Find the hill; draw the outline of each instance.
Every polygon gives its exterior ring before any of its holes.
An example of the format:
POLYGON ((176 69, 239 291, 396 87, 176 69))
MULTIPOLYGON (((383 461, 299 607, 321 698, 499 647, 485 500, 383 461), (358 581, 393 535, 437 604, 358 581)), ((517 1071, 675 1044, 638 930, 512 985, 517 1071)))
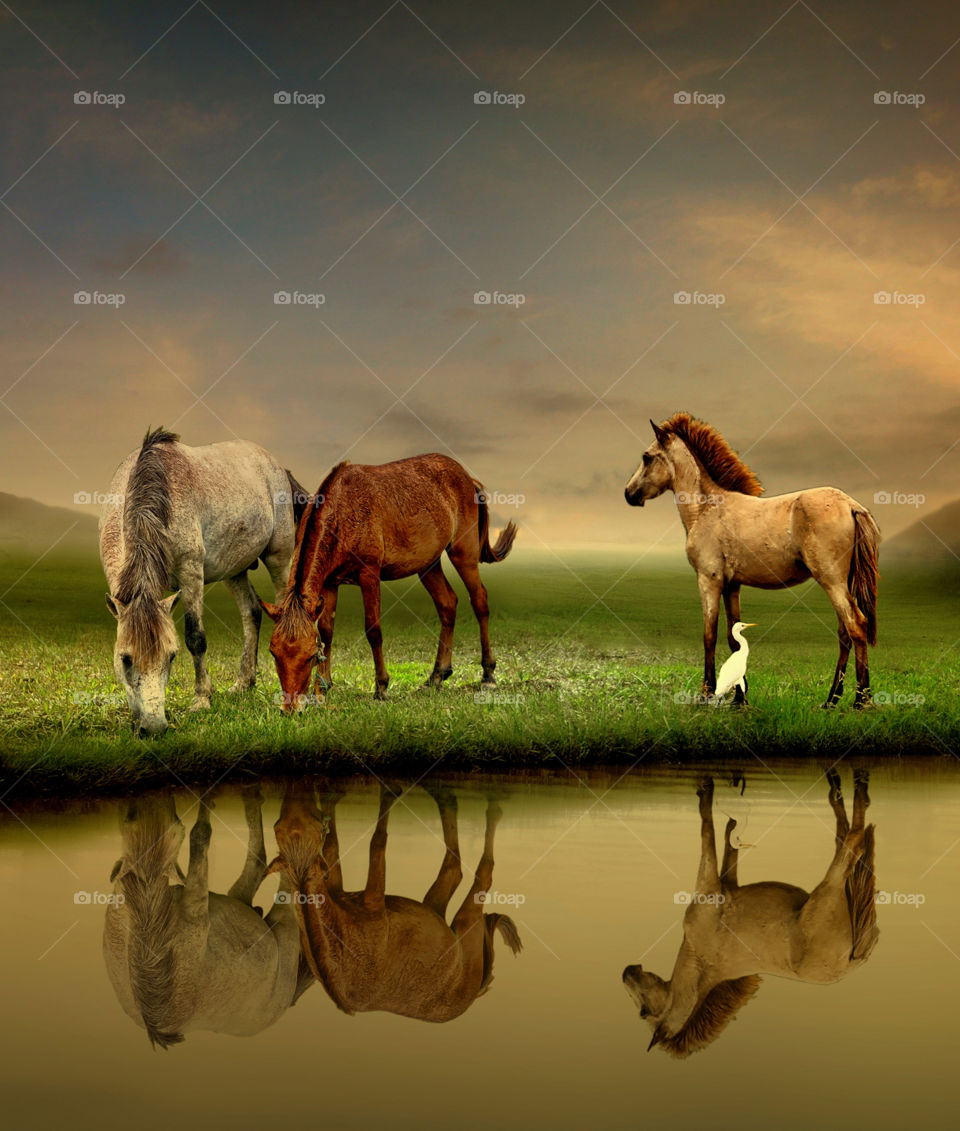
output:
POLYGON ((48 506, 31 499, 0 492, 0 555, 6 558, 43 553, 53 547, 54 554, 89 555, 96 561, 98 553, 98 509, 90 507, 94 513, 88 514, 61 507, 48 506))

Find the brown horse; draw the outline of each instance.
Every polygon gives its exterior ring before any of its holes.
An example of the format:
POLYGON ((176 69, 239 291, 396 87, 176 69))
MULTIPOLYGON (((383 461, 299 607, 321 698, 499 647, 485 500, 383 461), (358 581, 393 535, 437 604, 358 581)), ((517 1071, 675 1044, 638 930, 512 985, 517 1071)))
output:
MULTIPOLYGON (((840 655, 825 706, 831 707, 840 701, 851 644, 855 650, 857 686, 855 707, 870 704, 867 645, 876 643, 879 528, 867 508, 834 487, 820 487, 762 499, 760 482, 715 429, 685 413, 678 413, 659 426, 650 421, 656 437, 624 491, 628 504, 638 506, 672 489, 686 533, 686 555, 697 573, 704 618, 704 696, 712 697, 716 686, 715 656, 720 599, 725 605, 730 652, 739 650, 731 631, 740 618, 740 585, 766 589, 790 587, 812 578, 825 590, 838 616, 840 655)), ((745 702, 745 691, 737 689, 735 702, 745 702)))
POLYGON ((316 693, 321 694, 330 686, 330 655, 339 585, 358 584, 363 598, 366 636, 372 651, 376 676, 375 699, 384 699, 389 680, 383 657, 380 617, 380 582, 417 575, 434 601, 441 627, 437 657, 427 685, 438 687, 450 676, 457 597, 442 571, 441 556, 444 550, 466 586, 480 629, 484 689, 496 686, 494 671, 496 664, 489 642, 487 592, 479 576, 479 562, 500 562, 509 554, 518 528, 511 521, 492 547, 489 540, 489 516, 483 488, 455 459, 430 453, 378 466, 337 464, 326 477, 300 520, 291 571, 282 604, 260 603, 275 624, 270 644, 282 687, 284 712, 304 706, 311 673, 317 663, 316 693))
POLYGON ((449 926, 446 921, 447 906, 462 878, 455 794, 446 790, 431 791, 438 805, 445 851, 438 876, 421 901, 385 894, 388 815, 397 796, 381 785, 379 814, 370 845, 368 877, 364 891, 344 892, 335 814, 338 795, 322 794, 320 811, 316 810, 313 787, 290 788, 285 795, 275 831, 280 852, 268 872, 279 872, 294 904, 300 927, 303 953, 309 967, 339 1009, 347 1013, 383 1011, 430 1022, 445 1022, 460 1016, 488 989, 493 977, 494 936, 497 931, 515 954, 522 946, 514 923, 507 915, 483 912, 493 875, 493 841, 501 810, 493 801, 488 805, 483 852, 472 884, 449 926))

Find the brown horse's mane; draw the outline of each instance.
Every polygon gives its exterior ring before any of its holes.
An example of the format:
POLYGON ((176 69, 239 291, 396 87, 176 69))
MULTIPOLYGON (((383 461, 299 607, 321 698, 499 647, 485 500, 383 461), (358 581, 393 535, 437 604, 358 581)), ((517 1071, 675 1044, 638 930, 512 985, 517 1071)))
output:
POLYGON ((310 498, 300 519, 288 583, 281 604, 281 611, 276 623, 281 632, 294 639, 309 634, 313 629, 313 623, 303 604, 303 586, 309 571, 310 563, 305 552, 310 531, 319 519, 332 483, 338 474, 351 463, 347 459, 334 466, 328 473, 314 495, 310 498))
POLYGON ((171 566, 169 536, 171 505, 169 478, 163 457, 163 446, 177 442, 180 436, 161 428, 146 432, 138 457, 130 474, 123 508, 124 560, 118 579, 116 597, 128 610, 132 646, 138 656, 149 662, 159 646, 159 622, 156 605, 168 587, 171 566))
POLYGON ((680 1031, 672 1036, 654 1036, 651 1046, 658 1044, 674 1057, 683 1058, 705 1047, 714 1041, 740 1010, 755 994, 761 983, 759 975, 749 975, 737 979, 724 981, 712 988, 698 1006, 680 1031))
POLYGON ((753 496, 760 496, 764 491, 759 480, 716 429, 684 412, 678 412, 659 426, 664 432, 676 436, 684 442, 719 487, 753 496))

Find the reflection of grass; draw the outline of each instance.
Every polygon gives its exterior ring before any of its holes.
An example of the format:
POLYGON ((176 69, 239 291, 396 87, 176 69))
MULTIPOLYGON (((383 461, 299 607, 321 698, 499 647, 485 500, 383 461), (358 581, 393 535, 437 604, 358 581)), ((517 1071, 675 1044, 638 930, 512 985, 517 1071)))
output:
MULTIPOLYGON (((335 685, 326 707, 283 719, 273 701, 279 688, 266 647, 268 622, 261 637, 261 681, 254 693, 236 698, 227 693, 239 660, 239 618, 222 586, 208 589, 208 658, 216 693, 211 712, 191 715, 192 663, 183 646, 167 698, 173 729, 160 741, 135 740, 111 667, 113 623, 103 604, 104 581, 95 565, 43 561, 8 593, 0 610, 0 748, 8 781, 29 768, 32 783, 130 784, 172 771, 187 778, 211 779, 236 767, 237 772, 301 769, 425 768, 440 758, 448 766, 542 765, 724 756, 883 754, 960 752, 960 609, 954 578, 889 575, 881 582, 879 647, 871 652, 873 692, 899 701, 866 713, 852 712, 853 660, 845 707, 833 712, 820 711, 836 658, 835 619, 823 593, 812 584, 787 592, 744 591, 744 616, 759 623, 751 632, 749 711, 697 707, 676 700, 699 690, 702 657, 699 599, 692 569, 633 562, 625 556, 525 560, 519 551, 507 564, 485 568, 501 694, 478 703, 479 649, 475 620, 461 590, 453 677, 438 694, 420 687, 432 665, 437 632, 432 604, 417 582, 384 585, 384 646, 392 679, 388 704, 372 700, 372 666, 356 590, 342 590, 333 655, 335 685)), ((0 593, 14 583, 28 563, 0 562, 0 593)), ((266 582, 262 569, 253 575, 255 585, 266 582)))

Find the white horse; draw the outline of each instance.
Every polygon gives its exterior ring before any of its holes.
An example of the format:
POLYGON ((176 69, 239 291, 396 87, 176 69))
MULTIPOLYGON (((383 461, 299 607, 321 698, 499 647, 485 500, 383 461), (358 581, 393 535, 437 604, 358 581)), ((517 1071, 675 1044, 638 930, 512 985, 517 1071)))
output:
POLYGON ((245 636, 239 676, 232 690, 248 690, 255 682, 261 610, 247 573, 263 560, 278 594, 284 591, 295 540, 297 518, 305 508, 306 494, 297 482, 266 450, 245 441, 219 443, 195 448, 180 444, 176 435, 159 429, 147 433, 140 449, 127 455, 115 473, 100 521, 100 557, 110 589, 105 602, 118 621, 113 665, 132 712, 136 732, 156 735, 166 730, 165 691, 179 642, 171 613, 179 597, 183 597, 185 638, 195 666, 194 710, 210 707, 212 685, 205 666, 206 640, 203 624, 204 585, 221 580, 238 604, 245 636))
POLYGON ((190 836, 189 866, 185 877, 176 862, 185 831, 177 816, 172 796, 136 801, 121 807, 122 854, 113 869, 114 899, 107 909, 103 943, 107 972, 123 1010, 146 1031, 152 1045, 164 1048, 182 1041, 187 1030, 198 1029, 243 1036, 255 1034, 277 1021, 313 980, 305 966, 301 967, 298 924, 289 900, 289 886, 281 879, 280 897, 264 918, 251 904, 264 875, 265 857, 260 795, 247 791, 244 802, 249 838, 245 868, 226 896, 208 890, 208 850, 211 837, 210 811, 203 803, 190 836))
POLYGON ((772 881, 739 886, 737 876, 738 850, 730 844, 736 820, 727 820, 722 866, 718 870, 712 809, 713 779, 703 778, 698 789, 701 824, 701 858, 694 896, 684 917, 684 938, 669 982, 635 964, 623 970, 623 984, 654 1032, 649 1047, 659 1046, 676 1057, 684 1057, 712 1042, 760 987, 760 972, 817 984, 834 983, 868 959, 878 938, 874 901, 874 826, 865 826, 868 774, 854 773, 853 825, 848 822, 837 772, 828 771, 829 801, 836 818, 835 853, 822 882, 810 893, 796 886, 772 881))

